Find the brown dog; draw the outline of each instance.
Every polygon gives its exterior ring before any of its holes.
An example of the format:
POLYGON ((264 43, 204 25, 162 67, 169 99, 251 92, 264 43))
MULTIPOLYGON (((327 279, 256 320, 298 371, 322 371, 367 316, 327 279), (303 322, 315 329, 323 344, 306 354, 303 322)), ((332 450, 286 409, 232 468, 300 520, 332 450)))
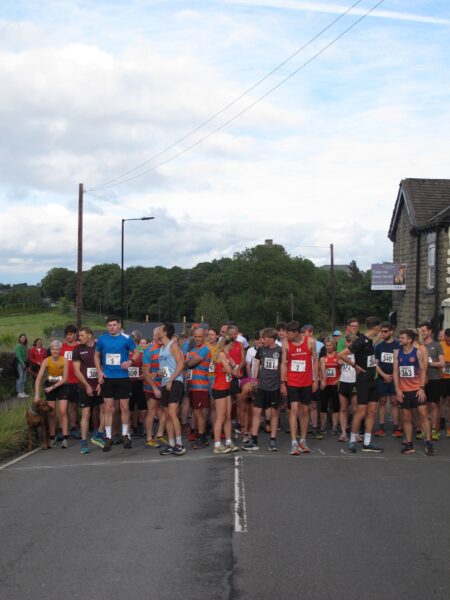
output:
POLYGON ((37 435, 40 428, 41 447, 43 449, 49 449, 48 440, 48 413, 52 412, 53 408, 49 406, 46 400, 41 399, 37 402, 33 402, 30 408, 26 412, 26 417, 28 428, 28 451, 31 451, 33 443, 33 435, 35 432, 37 435))

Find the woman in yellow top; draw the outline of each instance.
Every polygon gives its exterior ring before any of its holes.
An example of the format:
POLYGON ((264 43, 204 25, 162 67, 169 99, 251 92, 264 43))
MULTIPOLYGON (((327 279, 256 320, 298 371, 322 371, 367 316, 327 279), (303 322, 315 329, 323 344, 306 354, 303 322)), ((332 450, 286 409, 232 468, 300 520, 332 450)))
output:
MULTIPOLYGON (((54 409, 58 399, 59 403, 59 417, 63 435, 62 448, 68 448, 68 404, 66 383, 68 378, 68 361, 60 353, 61 343, 55 339, 50 346, 50 356, 44 359, 40 367, 35 383, 35 402, 39 401, 41 384, 43 381, 43 388, 47 402, 54 409)), ((56 447, 55 434, 55 409, 49 414, 49 447, 56 447)))

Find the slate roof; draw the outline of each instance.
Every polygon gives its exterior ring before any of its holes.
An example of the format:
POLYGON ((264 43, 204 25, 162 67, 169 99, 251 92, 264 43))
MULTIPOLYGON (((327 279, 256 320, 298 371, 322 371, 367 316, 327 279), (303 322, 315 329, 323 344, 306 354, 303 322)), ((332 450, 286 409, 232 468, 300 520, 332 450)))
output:
POLYGON ((412 230, 430 229, 437 226, 445 226, 450 224, 450 179, 423 179, 409 178, 401 181, 398 194, 391 221, 388 236, 394 242, 395 232, 402 208, 406 209, 412 230))

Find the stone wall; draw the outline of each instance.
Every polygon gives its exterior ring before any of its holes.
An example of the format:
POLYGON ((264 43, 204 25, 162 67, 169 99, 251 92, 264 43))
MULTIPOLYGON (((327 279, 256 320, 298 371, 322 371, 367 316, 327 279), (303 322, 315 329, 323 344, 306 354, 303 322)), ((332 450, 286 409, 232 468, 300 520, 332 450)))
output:
POLYGON ((406 291, 393 291, 393 309, 397 314, 397 328, 402 328, 414 326, 415 316, 416 290, 415 280, 416 264, 417 238, 412 236, 410 232, 410 223, 404 204, 398 221, 393 248, 393 262, 398 263, 405 263, 407 267, 406 291))

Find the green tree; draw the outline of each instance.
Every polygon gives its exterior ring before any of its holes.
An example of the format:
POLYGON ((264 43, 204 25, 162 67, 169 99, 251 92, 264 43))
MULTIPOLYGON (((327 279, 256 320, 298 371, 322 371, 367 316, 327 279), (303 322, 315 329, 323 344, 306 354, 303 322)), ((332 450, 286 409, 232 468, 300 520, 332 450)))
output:
POLYGON ((223 301, 211 292, 207 292, 202 295, 198 301, 195 312, 195 320, 200 321, 202 320, 207 323, 212 327, 220 327, 221 324, 226 323, 229 319, 226 307, 223 301))
POLYGON ((42 289, 44 296, 48 296, 52 302, 55 302, 64 296, 66 292, 66 288, 76 275, 75 272, 66 268, 56 267, 50 270, 42 280, 41 283, 42 289))

